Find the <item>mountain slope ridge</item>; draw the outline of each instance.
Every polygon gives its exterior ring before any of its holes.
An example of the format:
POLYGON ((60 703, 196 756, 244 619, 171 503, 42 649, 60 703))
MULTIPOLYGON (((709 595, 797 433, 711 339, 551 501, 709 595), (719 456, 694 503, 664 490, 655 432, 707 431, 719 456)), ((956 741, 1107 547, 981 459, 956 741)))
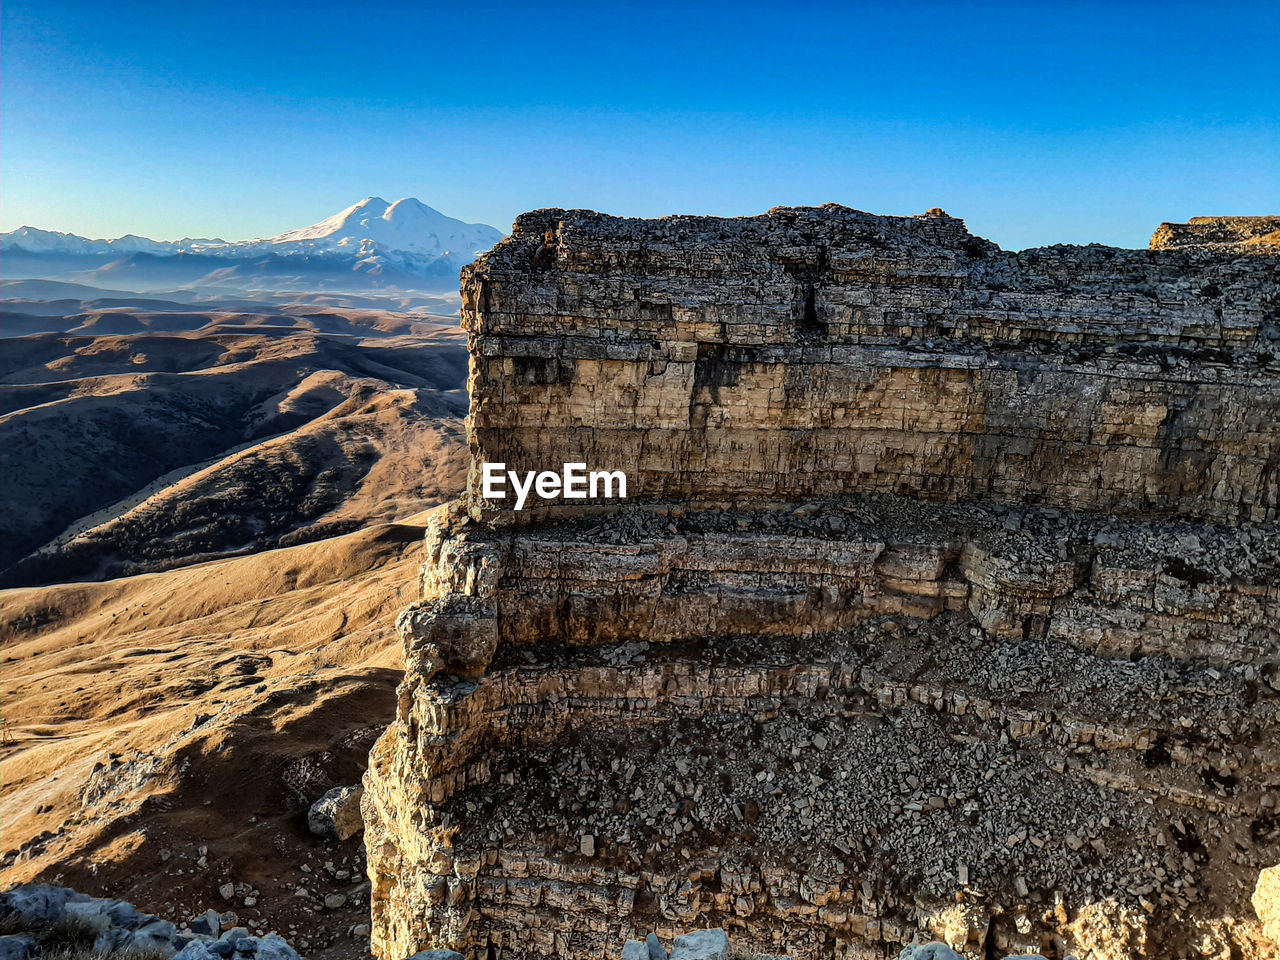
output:
POLYGON ((0 234, 0 246, 17 245, 30 254, 121 254, 148 253, 168 255, 184 252, 197 252, 215 256, 238 256, 250 253, 279 252, 282 245, 306 244, 332 251, 368 240, 394 251, 451 253, 460 257, 487 249, 504 236, 501 230, 482 223, 468 223, 446 215, 415 198, 408 197, 389 203, 379 197, 368 197, 334 215, 309 226, 266 237, 237 241, 187 237, 169 242, 130 234, 112 239, 93 239, 71 233, 26 226, 0 234))
POLYGON ((164 242, 131 234, 113 239, 94 239, 27 226, 0 235, 6 278, 73 281, 140 292, 196 288, 225 294, 259 290, 292 291, 326 291, 359 289, 456 290, 459 269, 504 238, 503 232, 491 226, 454 219, 412 197, 390 203, 378 197, 369 197, 322 221, 269 237, 235 241, 187 238, 164 242))

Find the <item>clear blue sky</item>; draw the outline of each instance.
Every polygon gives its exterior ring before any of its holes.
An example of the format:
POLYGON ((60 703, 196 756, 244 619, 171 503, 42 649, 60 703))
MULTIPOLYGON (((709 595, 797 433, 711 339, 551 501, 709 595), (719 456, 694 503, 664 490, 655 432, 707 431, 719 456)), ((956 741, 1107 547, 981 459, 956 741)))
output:
POLYGON ((1280 213, 1280 3, 1035 3, 612 3, 288 3, 7 0, 3 3, 2 228, 25 224, 91 235, 259 237, 314 222, 367 195, 415 196, 451 215, 507 229, 518 211, 544 206, 589 207, 624 215, 755 214, 775 205, 835 202, 879 213, 910 214, 938 205, 1005 247, 1092 241, 1142 247, 1158 222, 1201 214, 1280 213))

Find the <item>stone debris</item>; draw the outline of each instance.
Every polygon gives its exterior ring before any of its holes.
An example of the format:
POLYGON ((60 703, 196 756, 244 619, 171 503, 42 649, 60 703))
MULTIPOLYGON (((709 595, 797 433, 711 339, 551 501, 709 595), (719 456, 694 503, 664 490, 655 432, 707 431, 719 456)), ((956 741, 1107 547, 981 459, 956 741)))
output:
POLYGON ((464 274, 462 315, 470 336, 473 466, 500 461, 521 473, 576 462, 628 472, 627 502, 545 500, 519 513, 477 490, 429 516, 419 600, 398 618, 407 664, 395 722, 371 752, 364 799, 374 953, 387 960, 440 944, 471 955, 566 957, 668 955, 649 933, 720 927, 771 953, 871 960, 928 939, 968 959, 1007 954, 1162 960, 1193 942, 1206 955, 1260 958, 1274 954, 1248 901, 1260 871, 1280 858, 1280 342, 1277 249, 1218 223, 1192 233, 1230 238, 1135 252, 1094 246, 1003 252, 945 214, 883 218, 832 205, 737 219, 624 220, 582 211, 534 211, 464 274))
POLYGON ((1229 216, 1225 217, 1193 217, 1186 223, 1162 223, 1149 242, 1152 250, 1194 246, 1252 244, 1280 244, 1280 216, 1229 216))
POLYGON ((727 935, 722 929, 712 929, 683 934, 675 939, 670 956, 672 960, 723 960, 729 953, 729 940, 727 935))
POLYGON ((219 940, 209 940, 195 939, 188 943, 174 956, 176 960, 293 960, 299 956, 282 938, 274 934, 258 937, 249 936, 242 928, 235 928, 219 940))
MULTIPOLYGON (((928 943, 912 945, 904 948, 898 956, 898 960, 967 960, 944 943, 934 941, 928 943)), ((1047 960, 1043 956, 1036 954, 1017 954, 1005 957, 1004 960, 1047 960)), ((1077 960, 1071 956, 1066 956, 1062 960, 1077 960)))
POLYGON ((221 925, 221 916, 217 911, 210 909, 203 914, 188 921, 188 925, 191 931, 196 934, 215 938, 219 936, 221 925))
POLYGON ((676 937, 669 953, 655 933, 650 932, 645 940, 630 940, 624 945, 621 956, 623 960, 725 960, 731 956, 753 960, 789 960, 784 957, 768 958, 764 955, 751 952, 731 953, 729 938, 723 929, 711 929, 686 933, 676 937))
POLYGON ((227 921, 234 923, 235 915, 209 910, 190 921, 182 931, 171 922, 143 913, 124 901, 86 896, 67 888, 39 884, 14 888, 0 895, 0 913, 7 917, 11 926, 27 926, 27 931, 0 937, 0 952, 14 960, 40 955, 46 936, 87 938, 83 944, 84 952, 102 956, 140 954, 189 960, 302 960, 286 941, 274 933, 252 938, 244 927, 235 927, 218 934, 227 921))
POLYGON ((946 945, 935 941, 930 943, 912 945, 904 948, 899 955, 898 960, 966 960, 946 945))
POLYGON ((358 786, 340 786, 330 790, 312 804, 308 813, 308 827, 312 833, 323 838, 342 841, 356 835, 364 829, 360 806, 363 790, 358 786))

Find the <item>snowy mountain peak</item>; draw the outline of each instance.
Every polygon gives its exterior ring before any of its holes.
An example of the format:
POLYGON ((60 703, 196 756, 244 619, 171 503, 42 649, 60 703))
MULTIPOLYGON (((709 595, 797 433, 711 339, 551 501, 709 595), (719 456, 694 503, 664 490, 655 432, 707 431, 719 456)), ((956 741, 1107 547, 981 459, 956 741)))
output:
POLYGON ((414 198, 403 198, 391 204, 379 197, 369 197, 331 217, 311 226, 287 232, 259 242, 273 245, 302 243, 326 250, 355 249, 371 244, 386 250, 433 256, 453 255, 467 260, 502 239, 501 231, 483 224, 469 224, 447 216, 414 198))
POLYGON ((397 217, 414 216, 420 216, 440 218, 445 216, 438 211, 415 198, 402 198, 389 206, 384 215, 386 219, 391 220, 397 217))
POLYGON ((32 253, 59 254, 105 254, 118 253, 122 254, 142 252, 167 253, 172 245, 129 234, 113 240, 90 240, 73 234, 23 226, 0 236, 5 246, 16 245, 32 253))
POLYGON ((426 257, 450 256, 464 264, 502 239, 504 233, 488 225, 468 223, 449 217, 414 198, 403 198, 391 204, 379 197, 369 197, 318 223, 263 239, 235 242, 208 240, 157 241, 131 234, 112 240, 91 240, 75 235, 25 226, 0 236, 6 246, 18 245, 33 253, 93 254, 147 252, 166 254, 186 252, 220 255, 270 252, 284 255, 295 252, 318 253, 343 252, 373 247, 385 253, 406 253, 426 257))
POLYGON ((359 229, 371 219, 382 216, 388 207, 387 202, 381 198, 369 197, 316 224, 287 232, 258 242, 283 243, 307 240, 320 240, 359 229))
POLYGON ((131 234, 112 240, 97 240, 25 226, 0 235, 0 243, 11 271, 20 256, 40 260, 17 268, 41 271, 32 276, 46 276, 55 266, 49 258, 72 258, 81 270, 112 269, 141 254, 166 262, 155 269, 183 270, 182 261, 190 261, 197 270, 211 257, 230 265, 252 263, 257 271, 266 258, 278 265, 280 272, 342 270, 360 274, 362 281, 410 284, 417 278, 457 278, 457 270, 502 239, 505 234, 489 225, 468 223, 449 217, 414 198, 403 198, 391 204, 379 197, 368 197, 328 218, 309 226, 262 239, 233 242, 189 239, 163 243, 131 234))

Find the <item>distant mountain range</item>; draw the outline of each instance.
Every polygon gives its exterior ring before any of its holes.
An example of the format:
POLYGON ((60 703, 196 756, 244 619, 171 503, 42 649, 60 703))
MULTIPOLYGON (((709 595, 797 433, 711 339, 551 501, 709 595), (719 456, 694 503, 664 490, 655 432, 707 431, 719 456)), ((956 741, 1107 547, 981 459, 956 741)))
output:
POLYGON ((447 216, 411 197, 391 203, 372 196, 319 223, 272 237, 246 241, 194 238, 162 242, 130 234, 114 239, 93 239, 26 226, 0 235, 0 272, 6 280, 34 278, 75 282, 140 292, 182 291, 224 295, 252 291, 456 290, 459 269, 503 238, 503 232, 489 225, 467 223, 447 216))

